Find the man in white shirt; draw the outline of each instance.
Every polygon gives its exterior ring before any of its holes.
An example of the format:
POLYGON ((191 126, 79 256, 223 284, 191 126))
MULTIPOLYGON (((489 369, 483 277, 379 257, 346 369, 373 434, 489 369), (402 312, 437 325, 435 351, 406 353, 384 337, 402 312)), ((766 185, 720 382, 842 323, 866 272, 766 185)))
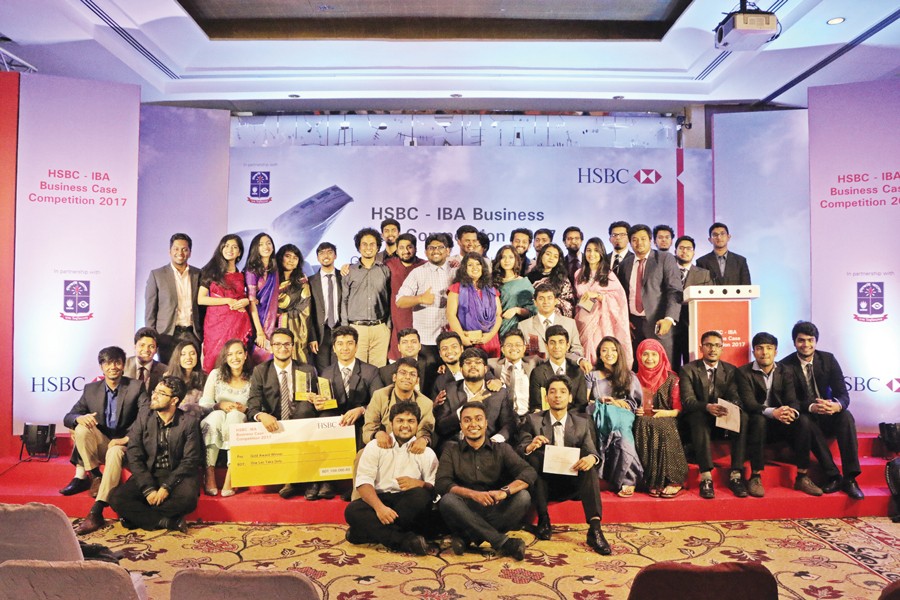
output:
POLYGON ((591 372, 592 366, 588 360, 584 358, 584 353, 574 319, 558 314, 556 310, 557 291, 555 287, 548 283, 538 284, 535 290, 535 304, 538 314, 519 323, 527 348, 525 353, 531 356, 537 355, 543 358, 547 356, 546 338, 546 330, 553 325, 560 325, 565 328, 571 343, 567 357, 580 366, 585 373, 591 372))
POLYGON ((349 504, 345 510, 345 517, 349 526, 345 539, 353 544, 380 543, 391 549, 424 556, 432 549, 421 534, 416 533, 415 525, 425 520, 432 505, 432 491, 439 462, 434 451, 427 447, 420 453, 409 452, 414 442, 421 411, 415 402, 399 402, 390 407, 391 448, 382 448, 374 438, 363 450, 357 467, 355 485, 360 497, 349 504))
POLYGON ((628 247, 630 224, 624 221, 616 221, 611 223, 608 229, 610 243, 612 249, 608 257, 610 261, 610 270, 614 273, 618 274, 618 268, 624 258, 631 253, 628 247))
POLYGON ((506 385, 511 402, 516 413, 520 420, 529 410, 529 379, 535 363, 534 358, 524 359, 526 345, 524 335, 518 328, 510 330, 503 336, 501 350, 503 356, 499 359, 489 359, 488 365, 497 377, 506 385))

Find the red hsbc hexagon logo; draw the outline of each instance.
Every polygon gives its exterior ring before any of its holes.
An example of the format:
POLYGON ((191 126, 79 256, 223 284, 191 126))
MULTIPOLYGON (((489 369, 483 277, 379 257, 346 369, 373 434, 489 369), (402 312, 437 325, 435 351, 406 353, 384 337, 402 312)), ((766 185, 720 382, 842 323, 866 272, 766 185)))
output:
POLYGON ((656 184, 661 178, 661 174, 654 169, 639 169, 634 176, 635 180, 642 184, 656 184))
POLYGON ((887 383, 886 387, 892 391, 896 393, 900 393, 900 378, 895 378, 887 383))

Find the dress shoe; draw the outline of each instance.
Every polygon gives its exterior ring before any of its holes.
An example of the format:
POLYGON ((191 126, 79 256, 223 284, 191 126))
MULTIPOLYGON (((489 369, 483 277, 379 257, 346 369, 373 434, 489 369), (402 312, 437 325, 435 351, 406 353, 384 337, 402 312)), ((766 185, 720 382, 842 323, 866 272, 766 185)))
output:
POLYGON ((538 522, 535 531, 535 535, 538 539, 543 540, 550 540, 552 536, 552 529, 551 524, 548 518, 542 518, 538 520, 538 522))
POLYGON ((73 478, 68 485, 58 491, 60 494, 66 496, 74 495, 85 491, 91 489, 91 480, 87 477, 83 478, 73 478))
POLYGON ((713 483, 711 479, 705 479, 700 481, 699 488, 699 493, 701 498, 706 499, 713 499, 715 495, 713 483))
POLYGON ((848 495, 851 499, 860 500, 864 498, 864 494, 854 478, 845 478, 841 487, 841 490, 848 495))
POLYGON ((181 533, 188 533, 188 524, 186 520, 182 517, 178 518, 171 518, 165 519, 165 528, 170 531, 177 531, 181 533))
POLYGON ((761 498, 764 497, 764 488, 760 476, 751 476, 747 486, 747 490, 750 496, 757 498, 761 498))
POLYGON ((526 546, 524 540, 512 537, 508 537, 506 541, 500 546, 499 550, 501 555, 510 557, 517 561, 523 560, 525 556, 525 550, 526 546))
POLYGON ((456 536, 451 536, 450 541, 450 547, 455 555, 460 556, 466 553, 470 548, 470 543, 462 537, 456 536))
POLYGON ((298 494, 300 491, 296 485, 288 483, 284 485, 279 491, 279 496, 285 499, 288 499, 298 494))
POLYGON ((354 531, 352 527, 348 527, 348 528, 345 534, 345 540, 350 543, 356 545, 363 544, 367 542, 354 531))
POLYGON ((100 529, 105 525, 105 521, 102 515, 91 512, 87 515, 75 529, 75 533, 78 535, 85 535, 96 531, 100 529))
POLYGON ((318 499, 332 499, 338 494, 330 482, 324 482, 319 485, 319 489, 317 495, 318 499))
POLYGON ((812 496, 823 496, 823 491, 807 476, 798 476, 794 485, 794 489, 812 496))
POLYGON ((746 485, 742 477, 737 478, 730 478, 728 483, 728 487, 736 497, 740 498, 744 498, 748 496, 748 490, 746 485))
POLYGON ((836 492, 842 489, 842 485, 843 481, 842 477, 837 476, 832 478, 821 488, 824 494, 831 494, 836 492))
POLYGON ((353 490, 351 489, 341 493, 341 499, 346 502, 350 502, 352 499, 352 494, 353 490))
POLYGON ((307 501, 314 501, 318 499, 319 485, 316 483, 311 483, 307 485, 304 494, 304 496, 307 501))
POLYGON ((102 481, 102 477, 92 477, 91 480, 90 490, 89 493, 92 498, 96 498, 102 481))
POLYGON ((592 523, 588 529, 586 543, 592 548, 601 555, 611 555, 611 548, 604 535, 599 524, 594 524, 592 523))
POLYGON ((410 534, 405 537, 401 543, 401 549, 405 552, 419 556, 425 556, 428 552, 428 544, 422 535, 410 534))

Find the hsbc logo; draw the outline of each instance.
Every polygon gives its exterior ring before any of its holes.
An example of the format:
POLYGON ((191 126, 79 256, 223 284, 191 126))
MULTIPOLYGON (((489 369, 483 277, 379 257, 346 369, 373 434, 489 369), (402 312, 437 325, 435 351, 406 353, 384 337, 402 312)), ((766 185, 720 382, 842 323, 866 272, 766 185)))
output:
POLYGON ((849 376, 844 375, 844 380, 845 386, 848 392, 866 392, 877 393, 887 390, 894 393, 900 393, 900 377, 882 379, 878 377, 871 377, 849 376))
POLYGON ((654 169, 640 169, 635 173, 634 178, 637 181, 642 184, 656 184, 661 178, 661 174, 654 169))

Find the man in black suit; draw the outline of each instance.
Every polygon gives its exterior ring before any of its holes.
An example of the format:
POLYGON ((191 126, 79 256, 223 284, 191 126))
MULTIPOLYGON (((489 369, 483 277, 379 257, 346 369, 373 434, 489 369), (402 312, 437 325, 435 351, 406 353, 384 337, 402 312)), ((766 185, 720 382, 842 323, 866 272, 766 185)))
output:
POLYGON ((746 259, 742 256, 729 251, 728 246, 731 236, 727 225, 717 222, 709 227, 709 240, 713 247, 713 251, 697 259, 697 265, 709 271, 715 285, 751 285, 751 278, 746 259))
POLYGON ((73 495, 89 489, 96 500, 89 513, 76 530, 79 534, 91 533, 104 525, 102 511, 106 506, 110 492, 119 484, 126 446, 128 442, 128 430, 137 417, 140 408, 147 403, 147 394, 141 382, 123 376, 125 353, 120 347, 106 347, 99 351, 98 360, 105 379, 85 385, 81 396, 63 420, 66 427, 73 430, 74 448, 71 461, 76 467, 75 476, 67 486, 60 490, 61 495, 73 495), (105 464, 105 470, 101 475, 100 464, 105 464))
POLYGON ((739 392, 748 415, 747 448, 751 465, 751 477, 748 487, 757 490, 762 495, 761 473, 764 467, 764 446, 767 440, 784 440, 789 442, 793 449, 798 472, 794 488, 812 496, 821 496, 823 492, 808 476, 811 444, 811 423, 807 414, 801 413, 791 370, 776 363, 777 339, 771 334, 761 331, 752 338, 754 361, 740 367, 738 382, 739 392))
MULTIPOLYGON (((422 347, 417 329, 412 328, 404 328, 397 333, 400 358, 410 358, 416 361, 419 382, 415 389, 424 394, 431 388, 434 378, 434 373, 436 366, 427 364, 426 359, 420 354, 422 347)), ((396 361, 379 368, 379 376, 381 380, 382 388, 393 384, 395 375, 400 363, 396 361)))
POLYGON ((532 413, 526 416, 520 436, 518 450, 538 475, 532 494, 538 516, 536 535, 541 540, 551 540, 552 531, 548 509, 548 500, 568 500, 576 497, 581 500, 585 517, 588 524, 587 544, 602 555, 608 555, 612 552, 601 530, 602 508, 599 485, 599 476, 596 469, 600 459, 592 433, 594 429, 593 423, 568 411, 573 400, 570 381, 567 377, 559 375, 551 378, 547 383, 547 401, 550 409, 537 413, 532 413), (579 460, 571 466, 572 475, 564 475, 544 472, 545 449, 547 445, 579 448, 579 460))
POLYGON ((159 356, 162 363, 168 364, 175 345, 181 340, 192 341, 200 348, 202 337, 203 318, 197 300, 199 287, 200 269, 188 265, 192 247, 192 239, 185 233, 174 233, 170 239, 170 264, 151 270, 145 289, 145 325, 157 331, 159 335, 159 356))
POLYGON ((861 500, 864 496, 855 479, 861 472, 858 454, 858 446, 855 420, 849 409, 850 400, 844 381, 842 370, 833 354, 815 349, 820 332, 812 322, 798 321, 791 330, 796 352, 783 359, 779 363, 792 371, 797 395, 800 400, 801 410, 809 414, 812 424, 812 450, 823 468, 828 479, 823 487, 823 493, 833 493, 840 489, 853 499, 861 500), (842 477, 832 459, 826 436, 836 438, 844 472, 842 477))
POLYGON ((142 411, 130 430, 127 451, 129 468, 133 474, 129 480, 113 492, 110 503, 126 528, 165 529, 186 532, 188 527, 184 517, 196 508, 199 492, 199 470, 203 463, 204 453, 200 422, 196 417, 177 408, 186 392, 183 380, 173 376, 167 376, 157 385, 151 396, 149 410, 142 411))
POLYGON ((584 374, 578 364, 567 357, 570 346, 569 334, 565 327, 558 325, 551 325, 546 332, 547 360, 539 362, 531 372, 529 380, 529 410, 533 412, 542 410, 542 398, 547 393, 550 380, 554 377, 560 375, 567 377, 570 382, 569 388, 572 394, 573 404, 571 408, 573 412, 584 413, 587 405, 587 392, 584 374))
POLYGON ((628 249, 630 224, 624 221, 615 221, 610 224, 608 230, 611 250, 608 256, 611 271, 617 274, 622 261, 628 256, 633 253, 628 249))
MULTIPOLYGON (((636 224, 629 231, 630 241, 633 253, 625 257, 617 273, 628 298, 630 321, 633 333, 633 347, 635 351, 641 341, 648 338, 658 340, 665 350, 668 358, 674 355, 674 336, 672 330, 680 316, 682 288, 680 276, 674 256, 669 253, 651 249, 651 229, 645 224, 636 224)), ((638 363, 635 356, 635 370, 638 363)))
POLYGON ((439 457, 446 442, 460 440, 460 419, 458 414, 460 407, 468 401, 480 401, 485 405, 487 434, 491 441, 499 443, 511 442, 517 430, 517 421, 506 388, 501 388, 497 391, 491 391, 486 384, 487 356, 483 349, 471 347, 463 351, 460 360, 463 380, 447 385, 445 398, 438 397, 434 403, 435 432, 438 442, 437 448, 439 457))
POLYGON ((134 335, 135 355, 127 358, 124 364, 124 376, 130 379, 135 379, 143 383, 146 390, 153 390, 166 372, 167 365, 154 359, 158 348, 158 333, 150 327, 141 327, 134 335))
MULTIPOLYGON (((681 236, 675 242, 675 257, 681 276, 682 286, 684 290, 692 286, 714 285, 708 270, 693 265, 692 261, 695 253, 695 240, 689 236, 681 236)), ((681 306, 680 316, 674 330, 674 356, 671 360, 672 367, 676 372, 681 365, 686 364, 690 361, 689 336, 689 313, 687 304, 683 303, 683 292, 679 299, 681 306)))
MULTIPOLYGON (((740 431, 736 433, 715 426, 716 418, 727 414, 727 409, 718 403, 720 398, 742 407, 737 381, 739 370, 732 364, 719 360, 723 346, 723 338, 718 331, 706 331, 701 337, 701 352, 702 358, 688 363, 681 368, 679 384, 683 411, 683 419, 689 424, 694 453, 700 472, 700 496, 705 499, 714 499, 714 489, 711 474, 713 466, 710 444, 711 437, 722 439, 727 435, 731 441, 731 471, 728 487, 736 497, 742 498, 748 496, 748 490, 743 478, 748 420, 747 414, 742 410, 740 416, 740 431)), ((756 488, 755 481, 752 495, 762 497, 762 491, 756 488)))
POLYGON ((321 242, 317 248, 317 259, 320 265, 320 270, 308 279, 312 296, 312 309, 310 313, 310 337, 309 346, 311 351, 315 356, 314 360, 316 369, 320 373, 334 361, 332 329, 340 323, 340 311, 342 296, 342 276, 334 265, 336 258, 336 248, 331 242, 321 242))

